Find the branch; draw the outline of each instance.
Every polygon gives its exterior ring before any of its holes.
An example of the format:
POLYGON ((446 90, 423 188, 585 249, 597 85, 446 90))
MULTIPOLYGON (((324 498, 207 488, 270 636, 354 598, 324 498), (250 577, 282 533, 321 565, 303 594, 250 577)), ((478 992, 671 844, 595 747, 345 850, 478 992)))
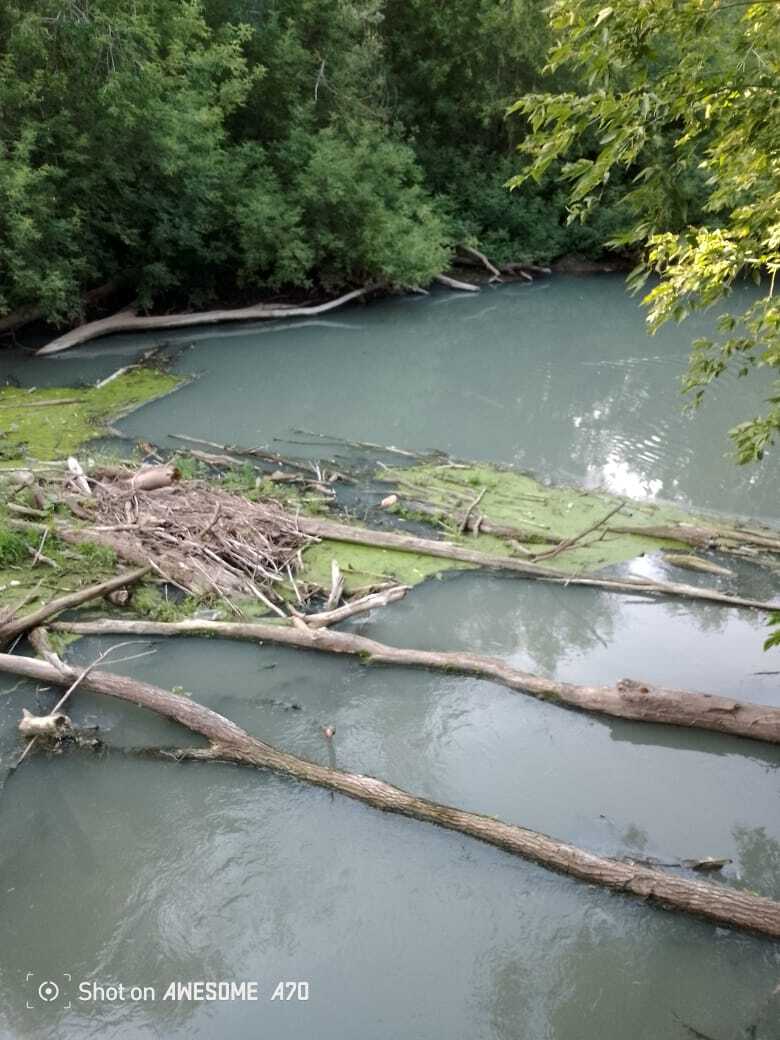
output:
POLYGON ((58 613, 102 596, 116 589, 137 581, 149 571, 149 567, 145 566, 133 571, 129 571, 102 582, 52 600, 35 611, 20 618, 10 620, 0 626, 0 645, 31 629, 39 626, 58 613))
POLYGON ((413 666, 489 679, 511 689, 557 704, 618 718, 714 731, 780 744, 780 709, 687 690, 672 690, 623 678, 613 687, 576 685, 517 670, 498 658, 468 653, 430 651, 392 647, 356 634, 264 623, 224 622, 195 619, 169 623, 110 619, 99 621, 54 623, 55 630, 82 635, 124 634, 150 636, 205 635, 278 644, 332 653, 354 655, 370 663, 413 666))
POLYGON ((644 578, 611 579, 592 576, 573 576, 565 572, 508 556, 498 556, 463 547, 449 542, 386 531, 369 530, 335 522, 301 515, 297 519, 300 531, 315 537, 354 544, 374 546, 399 551, 451 559, 485 568, 510 571, 523 577, 560 584, 585 586, 635 594, 665 595, 717 603, 727 606, 748 608, 770 612, 780 610, 780 604, 731 595, 711 589, 679 583, 660 582, 644 578))
POLYGON ((323 611, 309 615, 300 615, 309 628, 322 628, 339 623, 355 615, 367 612, 373 609, 386 606, 403 598, 409 590, 411 586, 394 586, 394 587, 353 600, 336 609, 323 611))
POLYGON ((624 503, 621 502, 607 513, 604 517, 591 525, 580 533, 565 539, 552 549, 546 552, 540 553, 534 556, 535 561, 543 559, 550 559, 573 547, 587 535, 606 523, 609 519, 623 508, 624 503))
MULTIPOLYGON (((780 938, 780 903, 745 891, 703 881, 688 879, 654 869, 605 858, 543 834, 486 816, 424 799, 375 778, 326 767, 282 751, 253 737, 228 719, 190 699, 127 677, 94 671, 81 680, 86 689, 145 707, 205 737, 211 747, 195 755, 260 769, 266 768, 309 784, 320 786, 364 803, 377 810, 402 815, 458 832, 575 878, 635 896, 658 905, 701 916, 717 924, 749 930, 774 938, 780 938)), ((49 683, 67 685, 79 673, 68 667, 66 676, 48 663, 0 653, 0 670, 49 683)))
MULTIPOLYGON (((103 660, 113 652, 136 641, 125 641, 115 645, 100 653, 96 659, 79 673, 49 714, 49 716, 55 716, 64 706, 74 691, 103 660)), ((47 646, 48 638, 43 630, 39 630, 39 645, 44 653, 48 666, 53 668, 60 674, 70 674, 70 670, 64 664, 47 646), (56 658, 56 662, 51 658, 56 658)), ((38 740, 38 736, 33 736, 28 742, 11 771, 15 771, 22 763, 38 740)))
POLYGON ((457 247, 462 253, 482 266, 492 275, 491 282, 502 282, 501 273, 497 267, 489 260, 487 256, 475 248, 462 244, 457 247))

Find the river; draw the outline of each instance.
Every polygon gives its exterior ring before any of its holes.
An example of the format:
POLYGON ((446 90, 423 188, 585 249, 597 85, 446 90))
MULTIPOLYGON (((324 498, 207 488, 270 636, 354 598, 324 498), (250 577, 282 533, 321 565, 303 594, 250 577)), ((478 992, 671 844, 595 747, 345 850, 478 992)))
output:
MULTIPOLYGON (((54 1037, 396 1040, 655 1040, 703 1034, 721 1040, 743 1036, 780 976, 780 949, 774 944, 679 916, 561 877, 455 834, 396 818, 281 778, 223 766, 167 764, 124 756, 121 750, 103 757, 32 758, 2 789, 0 1031, 6 1037, 54 1037), (169 982, 257 981, 259 1000, 200 1002, 163 1000, 169 982), (80 999, 79 983, 148 987, 135 999, 80 999), (301 982, 292 1000, 271 1000, 279 981, 301 982), (63 992, 48 1004, 36 992, 50 978, 63 992)), ((120 423, 125 434, 173 447, 173 432, 316 455, 298 430, 502 462, 553 480, 678 501, 695 508, 780 521, 776 461, 740 470, 728 458, 727 428, 760 405, 754 381, 723 379, 697 414, 682 414, 678 386, 694 324, 646 337, 640 309, 617 278, 601 276, 486 289, 477 297, 445 292, 354 307, 320 321, 184 332, 170 339, 177 370, 198 377, 167 399, 150 404, 120 423)), ((327 764, 322 724, 334 724, 337 765, 386 779, 416 793, 538 829, 607 855, 662 858, 729 857, 725 880, 780 899, 779 749, 716 735, 592 718, 533 701, 482 680, 389 668, 275 648, 182 639, 150 645, 158 652, 116 668, 166 687, 179 687, 272 743, 327 764)), ((625 675, 775 704, 780 700, 779 666, 760 650, 765 628, 752 613, 680 601, 652 602, 471 572, 428 581, 399 604, 352 622, 353 629, 391 644, 491 653, 523 667, 582 682, 612 682, 625 675)), ((5 366, 21 383, 63 385, 104 376, 159 341, 148 337, 115 337, 42 362, 9 355, 5 366)), ((130 707, 80 693, 71 713, 79 725, 97 725, 115 747, 192 743, 179 729, 130 707)), ((16 748, 15 721, 35 697, 28 686, 5 680, 0 685, 0 754, 6 763, 16 748)), ((747 595, 771 596, 778 581, 739 564, 738 589, 747 595)), ((89 638, 72 647, 73 660, 88 662, 105 643, 89 638)), ((760 1026, 763 1039, 780 1037, 776 1019, 760 1026)))

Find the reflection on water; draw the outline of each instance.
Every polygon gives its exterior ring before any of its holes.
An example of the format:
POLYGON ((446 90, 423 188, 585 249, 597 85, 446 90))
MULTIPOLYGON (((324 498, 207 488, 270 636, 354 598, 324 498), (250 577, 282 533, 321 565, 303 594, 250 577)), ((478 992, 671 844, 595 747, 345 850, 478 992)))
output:
POLYGON ((777 462, 741 469, 724 457, 730 448, 725 432, 738 421, 757 412, 769 389, 769 377, 760 372, 746 381, 726 376, 712 387, 702 410, 684 415, 679 387, 691 341, 708 327, 700 318, 647 337, 638 301, 626 295, 621 276, 597 276, 484 289, 481 295, 437 293, 428 298, 394 299, 349 308, 332 320, 186 330, 170 335, 119 336, 39 363, 4 353, 5 374, 36 385, 103 376, 148 346, 164 341, 184 350, 176 368, 197 375, 197 380, 170 399, 149 405, 121 424, 132 436, 173 445, 169 433, 187 433, 216 441, 260 445, 293 437, 297 426, 347 438, 418 448, 439 448, 459 456, 513 464, 552 479, 604 485, 620 493, 680 500, 701 508, 779 519, 777 462))
MULTIPOLYGON (((694 1030, 718 1040, 751 1036, 780 1038, 770 994, 780 974, 780 948, 568 880, 451 833, 390 816, 275 776, 227 767, 142 761, 120 753, 129 746, 193 744, 191 735, 132 706, 79 693, 70 714, 119 749, 102 756, 34 757, 0 789, 0 1036, 12 1038, 165 1038, 414 1040, 685 1040, 694 1030), (311 1001, 291 1004, 85 1003, 28 1008, 27 974, 161 987, 174 980, 257 980, 266 999, 280 979, 310 981, 311 1001)), ((178 335, 178 344, 193 343, 176 364, 201 376, 179 394, 146 408, 124 424, 135 435, 164 442, 172 431, 252 444, 294 437, 293 427, 492 459, 641 496, 682 497, 699 506, 779 517, 772 468, 739 471, 719 457, 726 427, 756 407, 748 383, 724 382, 699 417, 682 416, 676 391, 692 326, 646 341, 640 315, 616 279, 558 279, 546 286, 511 286, 473 298, 446 294, 351 309, 334 320, 178 335)), ((120 667, 160 686, 181 688, 263 738, 310 759, 380 776, 425 796, 528 825, 611 856, 732 859, 721 882, 780 896, 779 748, 709 734, 603 719, 556 708, 485 681, 274 648, 186 639, 152 642, 159 652, 120 667), (324 725, 336 726, 335 747, 322 738, 324 725)), ((761 650, 764 622, 748 611, 560 587, 468 572, 429 582, 392 608, 352 620, 350 628, 391 644, 496 654, 523 668, 580 682, 613 683, 624 676, 780 705, 780 679, 761 650)), ((152 339, 120 338, 40 365, 5 359, 19 379, 40 385, 106 375, 152 339)), ((19 752, 14 727, 23 706, 51 707, 56 694, 0 680, 0 770, 19 752)), ((733 561, 734 578, 688 575, 685 579, 763 599, 775 594, 776 578, 733 561)), ((631 574, 680 578, 655 554, 625 565, 631 574)), ((73 661, 89 662, 106 643, 90 638, 68 649, 73 661)))
MULTIPOLYGON (((237 1037, 368 1037, 548 1037, 555 1040, 615 1040, 689 1036, 676 1018, 716 1038, 736 1036, 780 975, 778 947, 589 888, 445 832, 391 817, 276 777, 223 767, 162 765, 109 755, 107 759, 35 759, 9 782, 0 801, 4 846, 0 867, 5 893, 0 978, 9 998, 4 1023, 11 1036, 116 1036, 237 1037), (275 1005, 87 1006, 23 1014, 23 965, 54 971, 66 962, 85 978, 155 984, 175 978, 309 979, 313 1001, 279 1010, 275 1005)), ((397 668, 368 668, 356 661, 277 648, 181 639, 158 644, 160 653, 122 666, 140 678, 183 688, 258 735, 316 761, 329 761, 322 724, 335 725, 339 766, 387 778, 420 794, 529 825, 609 855, 731 858, 722 882, 777 894, 780 882, 779 749, 714 735, 609 720, 565 711, 480 680, 397 668)), ((354 621, 351 627, 389 643, 492 652, 523 666, 582 681, 612 681, 625 675, 780 703, 778 679, 752 676, 764 663, 752 614, 676 603, 645 604, 581 588, 562 610, 561 589, 466 572, 425 586, 393 608, 354 621)), ((113 744, 190 743, 188 735, 133 708, 81 694, 72 713, 78 723, 98 723, 113 744)), ((13 743, 8 731, 26 696, 21 689, 0 697, 4 762, 13 743)), ((92 638, 73 647, 74 660, 89 661, 105 643, 92 638)))

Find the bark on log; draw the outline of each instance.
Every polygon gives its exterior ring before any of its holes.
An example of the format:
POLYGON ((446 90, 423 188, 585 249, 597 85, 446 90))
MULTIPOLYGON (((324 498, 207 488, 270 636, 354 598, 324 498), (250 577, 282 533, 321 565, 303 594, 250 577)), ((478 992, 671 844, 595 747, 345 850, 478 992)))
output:
POLYGON ((158 465, 142 467, 133 474, 128 480, 128 487, 135 491, 149 491, 167 487, 180 479, 180 471, 175 465, 171 464, 158 465))
POLYGON ((169 623, 161 622, 110 619, 97 621, 54 623, 56 630, 82 635, 129 634, 147 636, 204 635, 271 643, 332 653, 354 655, 369 663, 418 667, 472 676, 496 682, 512 690, 560 705, 627 720, 665 724, 719 732, 772 743, 780 743, 780 709, 693 691, 668 689, 629 679, 620 680, 614 687, 579 685, 543 677, 516 669, 500 659, 471 653, 442 652, 392 647, 356 634, 261 623, 224 622, 195 619, 169 623))
POLYGON ((441 273, 433 279, 438 283, 455 290, 471 292, 480 292, 479 286, 469 283, 457 280, 447 275, 441 273))
MULTIPOLYGON (((719 884, 680 877, 661 870, 605 858, 543 834, 476 813, 424 799, 372 777, 322 766, 282 751, 254 737, 224 717, 190 699, 142 682, 105 672, 93 671, 82 679, 83 688, 145 707, 205 737, 210 747, 183 751, 178 757, 223 761, 277 772, 348 796, 379 810, 402 815, 461 833, 569 876, 638 897, 652 903, 705 918, 719 925, 743 929, 780 939, 780 902, 719 884)), ((70 667, 63 673, 46 662, 0 653, 0 670, 51 684, 68 685, 80 674, 70 667)))
POLYGON ((50 618, 63 611, 83 604, 93 599, 101 597, 114 590, 137 581, 150 570, 148 565, 135 570, 123 573, 105 581, 68 594, 53 600, 27 615, 20 618, 14 618, 0 626, 0 645, 31 629, 43 624, 50 618))
POLYGON ((353 616, 386 606, 403 598, 409 590, 410 586, 394 586, 394 587, 353 600, 335 609, 321 611, 317 613, 308 615, 300 614, 301 619, 311 628, 322 628, 339 623, 353 616))
POLYGON ((37 351, 38 355, 54 354, 102 336, 120 332, 136 332, 161 329, 169 329, 227 322, 278 319, 313 316, 335 309, 372 291, 377 285, 366 285, 320 305, 304 306, 278 306, 263 304, 242 308, 201 312, 139 317, 125 312, 80 326, 55 339, 37 351))
POLYGON ((455 560, 485 568, 510 571, 525 577, 560 584, 593 587, 612 591, 666 595, 717 603, 728 606, 741 607, 774 612, 780 609, 780 605, 722 593, 715 590, 685 584, 664 582, 635 578, 612 579, 589 576, 574 576, 561 571, 512 557, 496 556, 449 543, 410 535, 352 527, 332 521, 300 516, 296 519, 301 531, 315 537, 455 560))
POLYGON ((676 541, 701 549, 715 549, 728 552, 734 542, 766 551, 780 552, 780 535, 774 538, 770 532, 749 531, 707 528, 683 524, 669 525, 610 525, 609 530, 615 533, 654 537, 659 539, 676 541))

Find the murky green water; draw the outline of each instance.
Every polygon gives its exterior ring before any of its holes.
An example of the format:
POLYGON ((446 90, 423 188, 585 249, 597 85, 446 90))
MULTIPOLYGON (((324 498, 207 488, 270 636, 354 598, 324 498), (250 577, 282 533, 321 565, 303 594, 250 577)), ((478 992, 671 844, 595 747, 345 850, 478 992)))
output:
MULTIPOLYGON (((691 1037, 689 1027, 718 1040, 744 1038, 780 975, 779 946, 658 910, 555 875, 475 842, 274 777, 231 768, 141 761, 117 753, 101 759, 72 756, 28 761, 0 794, 1 1035, 11 1037, 168 1037, 515 1040, 648 1040, 691 1037), (160 999, 175 980, 259 981, 259 1002, 177 1003, 160 999), (78 1001, 79 981, 156 987, 154 1001, 78 1001), (34 984, 71 973, 70 995, 43 1007, 34 984), (309 981, 309 1001, 270 1001, 279 980, 309 981)), ((686 339, 678 332, 647 342, 634 306, 612 280, 571 280, 529 290, 511 287, 475 300, 447 295, 357 309, 322 324, 203 335, 177 364, 202 376, 170 400, 149 406, 124 424, 131 433, 162 441, 170 431, 255 444, 292 436, 291 427, 517 463, 549 477, 603 482, 624 491, 683 498, 700 507, 778 517, 776 470, 737 471, 720 458, 727 426, 753 406, 748 384, 727 383, 694 421, 680 416, 673 382, 682 368, 686 339)), ((122 667, 161 686, 179 686, 278 746, 327 763, 322 724, 335 724, 337 764, 385 778, 417 793, 534 827, 609 855, 732 858, 725 880, 780 898, 780 750, 714 736, 591 718, 542 704, 484 681, 398 669, 267 647, 179 639, 152 643, 158 653, 122 667)), ((395 645, 472 650, 504 656, 518 665, 579 681, 613 681, 626 675, 780 705, 778 664, 760 650, 764 630, 753 614, 688 603, 657 603, 470 573, 430 582, 393 607, 355 623, 355 629, 395 645)), ((81 694, 71 714, 118 747, 191 742, 186 733, 128 706, 81 694)), ((140 348, 138 341, 109 341, 110 358, 93 349, 42 367, 14 364, 18 377, 39 383, 107 373, 140 348)), ((4 766, 15 751, 14 721, 36 699, 30 686, 1 681, 0 754, 4 766)), ((744 565, 734 583, 747 594, 769 596, 777 584, 744 565)), ((74 660, 91 661, 101 642, 87 639, 72 649, 74 660)), ((755 1035, 778 1040, 780 1026, 769 1011, 755 1035)), ((643 559, 633 569, 655 571, 663 565, 643 559)))
MULTIPOLYGON (((170 433, 185 433, 220 442, 273 445, 276 439, 298 441, 297 428, 403 447, 438 448, 464 457, 513 464, 554 480, 583 482, 638 497, 659 496, 703 508, 780 519, 777 462, 757 468, 737 468, 724 457, 731 449, 726 430, 758 409, 770 380, 725 378, 712 388, 708 402, 694 416, 683 414, 679 385, 691 340, 709 327, 693 320, 648 338, 641 309, 625 292, 622 276, 569 278, 483 290, 479 296, 442 292, 427 298, 403 298, 353 307, 319 320, 180 332, 162 339, 185 349, 175 367, 198 378, 173 398, 145 407, 121 426, 131 435, 165 444, 170 433)), ((65 382, 107 374, 162 337, 118 337, 40 362, 9 361, 8 366, 24 383, 65 382)), ((297 444, 276 446, 300 454, 323 452, 297 444)))

